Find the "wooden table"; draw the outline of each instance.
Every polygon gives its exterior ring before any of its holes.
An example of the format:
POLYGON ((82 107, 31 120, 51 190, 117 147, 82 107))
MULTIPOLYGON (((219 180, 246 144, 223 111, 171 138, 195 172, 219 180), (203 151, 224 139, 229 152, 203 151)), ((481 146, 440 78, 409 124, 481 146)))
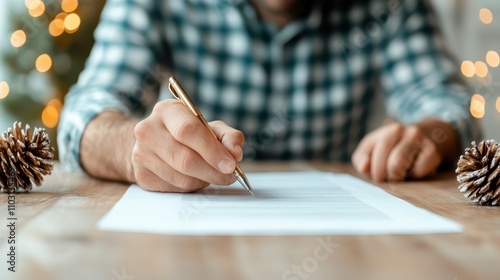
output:
MULTIPOLYGON (((386 191, 411 203, 461 223, 465 232, 458 234, 348 236, 172 236, 131 233, 101 232, 96 229, 96 223, 121 197, 127 189, 125 184, 95 180, 82 175, 64 173, 58 165, 55 173, 46 179, 43 187, 34 189, 30 194, 16 194, 17 233, 16 274, 7 270, 8 235, 7 220, 7 194, 0 194, 0 279, 104 279, 108 280, 157 279, 401 279, 409 280, 416 279, 435 280, 500 279, 500 207, 482 207, 471 205, 458 191, 453 174, 441 174, 427 181, 379 185, 386 191), (327 243, 336 245, 323 250, 321 256, 316 255, 317 248, 327 243)), ((325 163, 283 163, 270 162, 245 164, 243 168, 247 171, 292 171, 317 169, 325 171, 352 173, 351 166, 325 163)))

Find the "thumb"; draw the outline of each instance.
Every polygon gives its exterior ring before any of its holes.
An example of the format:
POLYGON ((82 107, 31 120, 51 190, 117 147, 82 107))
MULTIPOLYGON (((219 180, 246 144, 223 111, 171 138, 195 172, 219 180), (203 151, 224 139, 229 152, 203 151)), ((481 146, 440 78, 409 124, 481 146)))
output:
POLYGON ((212 128, 216 135, 219 140, 234 158, 234 160, 241 161, 243 157, 243 153, 242 148, 245 141, 244 134, 240 131, 233 128, 229 126, 225 123, 221 121, 214 121, 209 123, 210 127, 212 128))

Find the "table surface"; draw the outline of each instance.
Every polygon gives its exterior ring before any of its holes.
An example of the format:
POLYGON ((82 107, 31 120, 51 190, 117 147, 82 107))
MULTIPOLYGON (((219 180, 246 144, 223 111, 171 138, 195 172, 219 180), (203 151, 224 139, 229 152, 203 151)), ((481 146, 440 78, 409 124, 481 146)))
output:
MULTIPOLYGON (((481 207, 470 204, 457 189, 457 184, 452 173, 439 174, 425 181, 377 184, 384 190, 413 204, 463 224, 464 232, 451 234, 409 235, 299 236, 174 236, 138 233, 103 232, 96 229, 96 223, 122 196, 128 187, 124 184, 93 179, 83 175, 66 173, 57 164, 54 174, 46 178, 42 187, 36 188, 30 193, 16 195, 16 273, 8 272, 6 262, 8 250, 7 194, 0 194, 0 279, 110 279, 114 280, 151 279, 426 279, 446 280, 481 279, 500 279, 500 207, 481 207), (316 248, 326 244, 334 244, 326 255, 317 256, 316 248)), ((350 165, 315 162, 257 162, 244 164, 242 168, 247 172, 320 170, 338 173, 354 173, 350 165)))

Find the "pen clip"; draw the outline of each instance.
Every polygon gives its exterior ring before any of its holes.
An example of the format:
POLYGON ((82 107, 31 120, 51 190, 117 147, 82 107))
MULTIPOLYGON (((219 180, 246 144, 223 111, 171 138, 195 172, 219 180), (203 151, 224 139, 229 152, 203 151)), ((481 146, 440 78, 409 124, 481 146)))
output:
POLYGON ((180 97, 173 87, 172 86, 172 82, 171 84, 170 81, 168 86, 169 90, 176 99, 182 101, 180 97))
POLYGON ((169 78, 169 89, 175 98, 179 100, 186 106, 198 117, 202 115, 198 108, 196 107, 188 95, 174 76, 173 78, 173 76, 169 78))

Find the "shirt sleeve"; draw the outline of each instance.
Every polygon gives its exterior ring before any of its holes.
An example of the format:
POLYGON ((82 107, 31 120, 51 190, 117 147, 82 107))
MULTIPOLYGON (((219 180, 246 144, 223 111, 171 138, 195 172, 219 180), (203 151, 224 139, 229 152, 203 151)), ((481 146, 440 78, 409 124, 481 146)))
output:
MULTIPOLYGON (((65 99, 65 104, 58 129, 58 144, 60 159, 66 169, 72 171, 81 170, 80 153, 93 147, 80 147, 83 133, 88 123, 101 112, 112 110, 116 110, 128 115, 142 115, 157 101, 159 93, 159 82, 161 75, 155 63, 161 55, 161 44, 158 20, 159 16, 155 14, 155 0, 108 0, 102 12, 100 22, 94 33, 95 43, 84 69, 80 75, 77 84, 72 87, 65 99)), ((104 127, 102 135, 93 135, 97 144, 104 136, 104 127)))
POLYGON ((380 72, 382 86, 387 95, 387 110, 390 116, 405 124, 417 123, 428 116, 451 124, 459 136, 462 149, 469 145, 470 141, 481 138, 480 127, 476 120, 469 114, 469 106, 472 91, 465 81, 459 70, 459 65, 445 45, 443 37, 438 27, 438 17, 428 1, 406 0, 400 2, 399 6, 393 6, 389 17, 386 23, 386 34, 385 39, 381 40, 376 58, 376 63, 380 72))

